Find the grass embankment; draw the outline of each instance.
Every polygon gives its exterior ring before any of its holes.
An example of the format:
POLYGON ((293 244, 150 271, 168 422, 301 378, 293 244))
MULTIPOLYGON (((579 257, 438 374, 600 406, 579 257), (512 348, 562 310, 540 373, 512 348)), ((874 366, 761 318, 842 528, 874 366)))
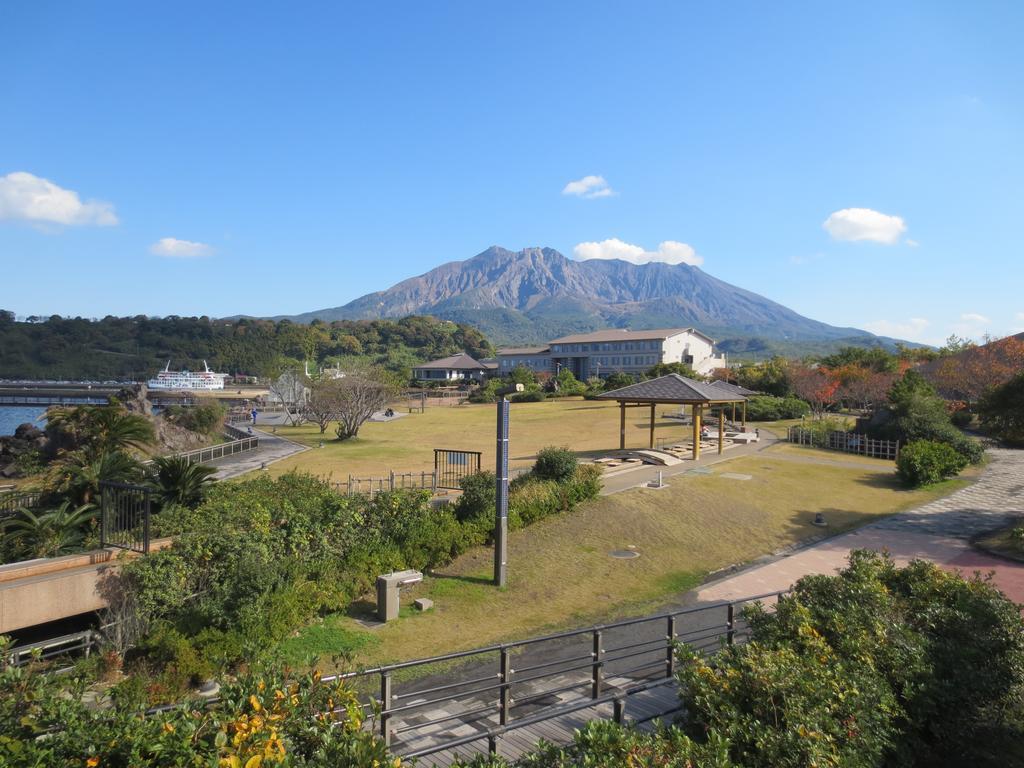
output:
MULTIPOLYGON (((482 452, 482 467, 493 468, 495 459, 495 405, 465 405, 428 408, 425 413, 407 414, 390 422, 366 422, 356 439, 345 441, 334 440, 333 424, 323 436, 316 425, 307 424, 300 427, 277 427, 277 434, 315 448, 322 440, 325 446, 275 463, 269 470, 275 476, 294 469, 340 480, 351 474, 357 477, 385 477, 390 469, 401 473, 433 470, 433 448, 441 448, 482 452)), ((618 449, 619 411, 616 404, 575 398, 539 402, 513 404, 511 410, 510 466, 515 467, 531 466, 539 449, 549 445, 566 445, 583 456, 597 456, 618 449)), ((648 410, 627 409, 626 448, 647 448, 649 433, 648 410)), ((663 413, 678 412, 674 406, 660 406, 657 412, 656 437, 684 439, 691 430, 674 420, 660 418, 663 413)))
POLYGON ((669 489, 627 491, 586 503, 576 512, 548 519, 510 535, 510 584, 504 591, 491 587, 492 551, 477 547, 402 595, 404 605, 421 596, 435 600, 435 609, 423 615, 404 608, 399 620, 373 630, 365 628, 353 618, 372 613, 372 603, 354 605, 348 616, 328 616, 323 626, 307 628, 283 645, 294 660, 306 653, 331 654, 350 649, 358 665, 438 654, 653 610, 699 584, 707 573, 822 535, 811 523, 816 512, 825 512, 831 535, 923 503, 965 485, 963 479, 922 490, 906 490, 897 483, 891 462, 860 459, 864 467, 838 463, 845 455, 805 448, 776 453, 776 449, 719 463, 709 475, 672 476, 669 489), (609 551, 634 546, 642 556, 632 560, 611 559, 609 551), (751 476, 749 480, 724 477, 725 473, 751 476))
POLYGON ((1018 520, 1017 522, 981 537, 973 542, 976 547, 984 551, 1013 560, 1024 562, 1024 521, 1018 520))

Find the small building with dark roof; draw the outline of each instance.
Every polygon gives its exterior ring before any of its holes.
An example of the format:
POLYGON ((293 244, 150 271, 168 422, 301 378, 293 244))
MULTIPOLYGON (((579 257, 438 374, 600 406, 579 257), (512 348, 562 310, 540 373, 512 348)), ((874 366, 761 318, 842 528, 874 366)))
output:
POLYGON ((719 416, 718 449, 721 454, 724 437, 724 406, 742 402, 745 423, 745 412, 746 396, 709 384, 684 377, 675 373, 643 381, 598 395, 598 399, 615 400, 620 404, 620 450, 625 450, 626 420, 626 409, 638 407, 649 408, 650 416, 650 431, 649 448, 654 449, 655 413, 658 404, 691 405, 693 416, 693 459, 698 459, 700 455, 701 420, 705 409, 711 406, 719 406, 719 416))
POLYGON ((455 355, 421 364, 413 367, 413 378, 419 381, 456 381, 465 379, 480 380, 486 377, 490 369, 485 365, 464 352, 455 355))

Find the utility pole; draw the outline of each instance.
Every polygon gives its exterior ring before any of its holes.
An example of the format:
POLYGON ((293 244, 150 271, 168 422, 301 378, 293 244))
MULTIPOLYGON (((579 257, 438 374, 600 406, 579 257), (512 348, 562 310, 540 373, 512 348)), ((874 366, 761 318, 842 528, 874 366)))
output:
POLYGON ((497 587, 507 586, 507 555, 509 475, 508 464, 509 432, 509 415, 510 403, 503 394, 497 404, 496 478, 496 510, 494 534, 495 545, 494 556, 494 582, 497 587))

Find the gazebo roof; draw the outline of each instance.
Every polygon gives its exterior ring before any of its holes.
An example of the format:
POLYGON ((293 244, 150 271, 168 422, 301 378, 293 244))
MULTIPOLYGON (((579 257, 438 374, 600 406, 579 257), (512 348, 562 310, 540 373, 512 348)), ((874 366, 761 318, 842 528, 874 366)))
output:
POLYGON ((673 373, 634 384, 599 395, 598 399, 612 399, 621 402, 636 402, 694 404, 707 404, 745 401, 746 396, 673 373))
POLYGON ((758 394, 756 392, 741 386, 737 385, 721 380, 717 380, 711 383, 711 386, 721 389, 730 393, 747 397, 758 394))

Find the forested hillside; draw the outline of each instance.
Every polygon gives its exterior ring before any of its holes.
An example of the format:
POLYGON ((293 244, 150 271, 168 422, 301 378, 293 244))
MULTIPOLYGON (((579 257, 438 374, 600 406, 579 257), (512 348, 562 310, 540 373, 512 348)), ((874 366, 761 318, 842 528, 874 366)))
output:
POLYGON ((395 320, 314 322, 310 325, 257 319, 217 320, 206 317, 107 317, 96 321, 80 318, 29 318, 33 321, 17 322, 12 313, 0 309, 0 379, 139 379, 150 377, 170 359, 172 369, 199 369, 204 359, 218 372, 270 376, 289 364, 306 360, 327 365, 341 358, 356 357, 386 366, 405 376, 413 364, 462 351, 483 358, 492 352, 489 342, 478 330, 463 324, 418 315, 395 320))

